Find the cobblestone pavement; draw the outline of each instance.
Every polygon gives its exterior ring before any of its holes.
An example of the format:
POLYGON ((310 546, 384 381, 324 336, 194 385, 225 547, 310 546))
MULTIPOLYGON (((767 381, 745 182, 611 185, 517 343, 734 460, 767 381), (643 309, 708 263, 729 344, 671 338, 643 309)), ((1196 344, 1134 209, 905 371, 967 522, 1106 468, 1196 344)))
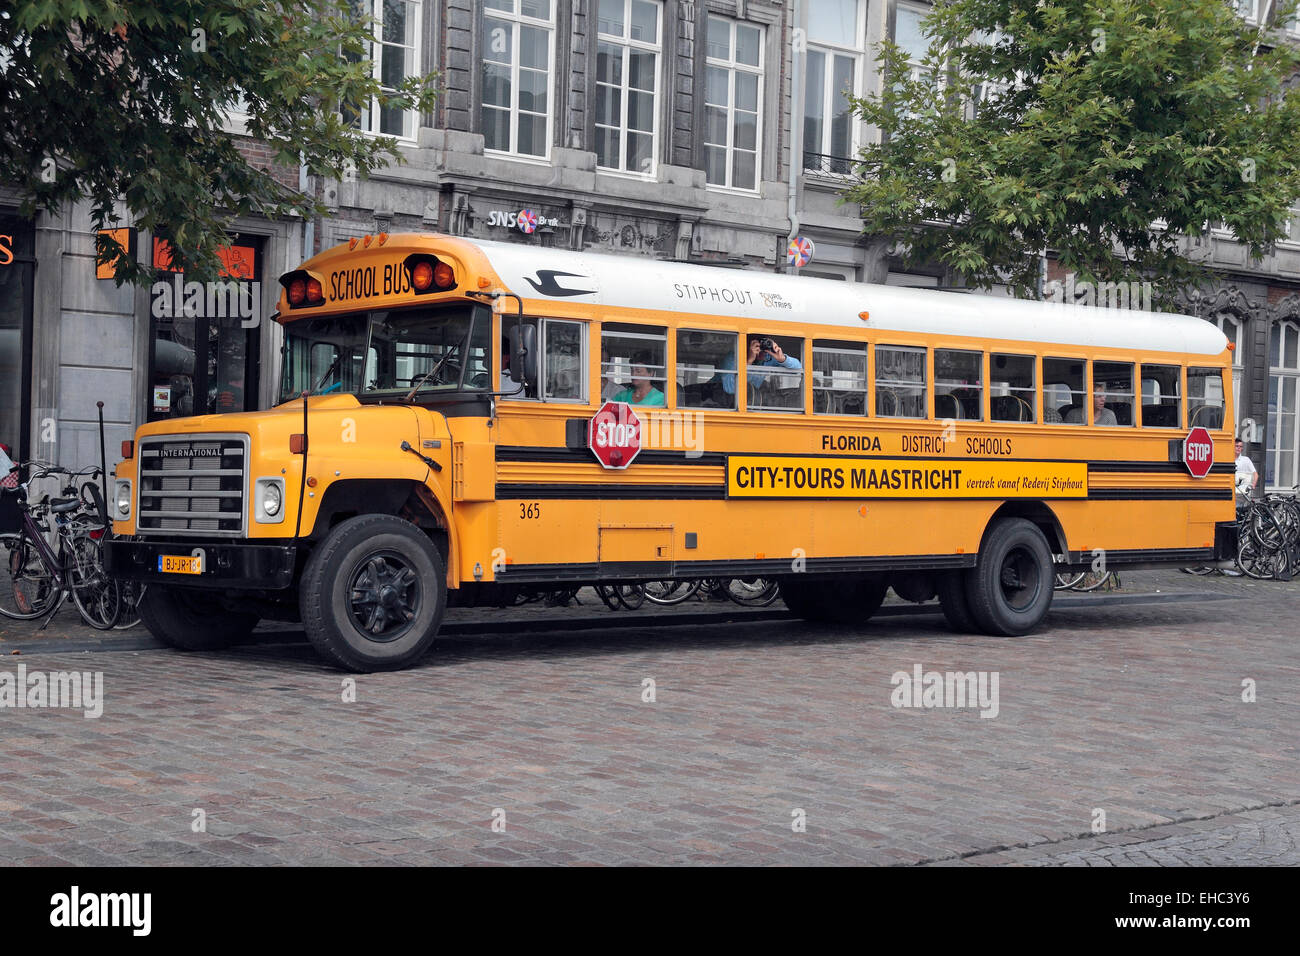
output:
POLYGON ((25 864, 438 863, 1031 864, 1300 864, 1300 648, 1293 611, 1300 585, 1132 571, 1119 594, 1069 596, 1058 601, 1042 633, 1016 639, 951 634, 931 608, 891 606, 866 628, 817 628, 778 613, 698 603, 666 612, 612 613, 600 607, 451 612, 447 636, 420 667, 398 673, 355 676, 355 702, 345 702, 349 677, 322 664, 292 625, 259 631, 258 642, 211 655, 159 650, 142 630, 91 633, 64 614, 41 635, 30 625, 0 624, 0 672, 103 671, 103 715, 89 720, 77 709, 0 709, 6 756, 0 768, 0 862, 25 864), (977 708, 896 707, 896 672, 910 677, 918 665, 924 671, 997 674, 997 716, 985 720, 977 708), (1107 832, 1090 834, 1102 810, 1107 832))

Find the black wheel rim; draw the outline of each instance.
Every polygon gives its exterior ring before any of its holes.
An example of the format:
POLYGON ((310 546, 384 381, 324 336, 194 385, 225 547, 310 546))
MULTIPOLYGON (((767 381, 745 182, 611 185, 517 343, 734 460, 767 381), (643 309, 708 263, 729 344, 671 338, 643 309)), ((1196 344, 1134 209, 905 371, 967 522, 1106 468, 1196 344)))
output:
POLYGON ((1014 547, 1004 556, 999 572, 999 587, 1004 601, 1009 608, 1018 612, 1028 610, 1037 599, 1041 585, 1041 575, 1039 563, 1032 550, 1026 547, 1014 547))
POLYGON ((370 554, 358 562, 350 581, 348 595, 348 612, 354 627, 367 640, 378 643, 388 643, 399 639, 409 631, 420 609, 422 596, 418 575, 407 559, 395 551, 386 550, 370 554))

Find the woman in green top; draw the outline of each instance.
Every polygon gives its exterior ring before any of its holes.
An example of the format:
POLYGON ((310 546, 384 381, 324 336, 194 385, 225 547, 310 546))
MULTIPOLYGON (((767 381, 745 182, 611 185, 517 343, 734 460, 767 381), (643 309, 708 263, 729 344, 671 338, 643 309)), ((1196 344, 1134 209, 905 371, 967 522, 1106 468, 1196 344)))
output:
POLYGON ((615 402, 624 402, 635 405, 656 406, 666 406, 666 398, 664 392, 651 384, 648 368, 648 356, 638 355, 633 359, 631 385, 615 394, 611 400, 615 402))

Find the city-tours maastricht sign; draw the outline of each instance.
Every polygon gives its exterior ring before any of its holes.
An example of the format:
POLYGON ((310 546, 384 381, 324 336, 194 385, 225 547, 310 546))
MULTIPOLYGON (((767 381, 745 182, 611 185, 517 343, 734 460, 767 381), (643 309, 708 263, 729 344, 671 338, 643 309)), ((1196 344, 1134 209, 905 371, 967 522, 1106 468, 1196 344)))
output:
POLYGON ((1087 462, 938 459, 879 459, 818 457, 729 455, 727 461, 727 497, 780 498, 1087 498, 1087 462))

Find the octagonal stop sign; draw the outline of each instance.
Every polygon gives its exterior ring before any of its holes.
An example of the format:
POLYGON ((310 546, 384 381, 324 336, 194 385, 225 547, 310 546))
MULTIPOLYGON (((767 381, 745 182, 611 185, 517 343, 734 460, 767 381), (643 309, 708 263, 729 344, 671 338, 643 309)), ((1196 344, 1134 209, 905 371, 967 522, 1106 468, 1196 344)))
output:
POLYGON ((641 420, 628 403, 606 401, 589 422, 588 429, 588 446, 602 466, 609 469, 626 469, 641 450, 641 420))
POLYGON ((1213 442, 1207 429, 1198 426, 1191 429, 1185 438, 1183 444, 1183 456, 1184 462, 1190 474, 1196 478, 1204 478, 1209 472, 1213 464, 1213 442))

